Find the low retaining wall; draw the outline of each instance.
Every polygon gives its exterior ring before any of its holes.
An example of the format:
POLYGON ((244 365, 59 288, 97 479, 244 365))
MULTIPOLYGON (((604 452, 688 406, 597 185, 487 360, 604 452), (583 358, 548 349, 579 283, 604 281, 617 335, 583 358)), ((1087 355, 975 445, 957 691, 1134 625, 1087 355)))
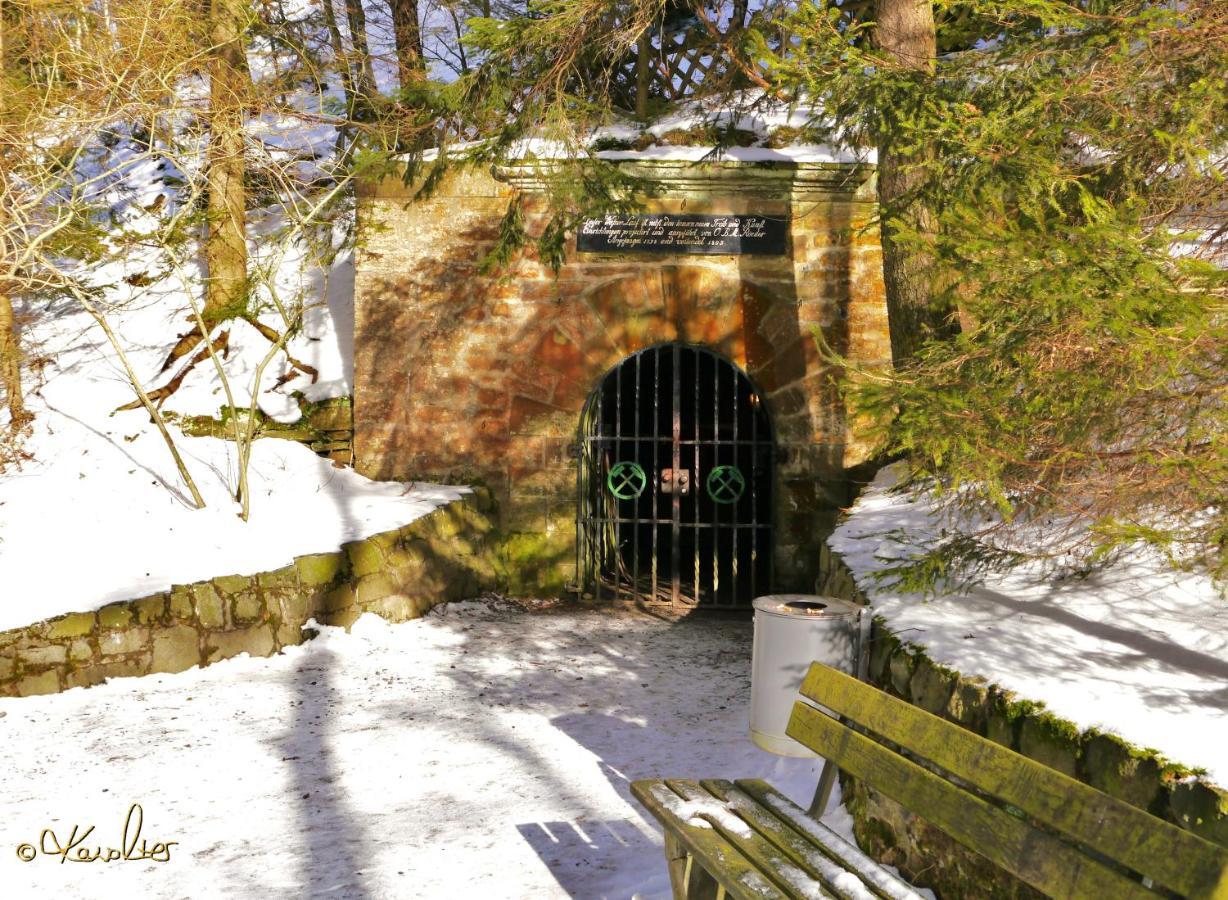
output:
POLYGON ((477 487, 470 494, 403 527, 343 545, 340 551, 302 556, 285 568, 253 575, 223 576, 138 599, 111 604, 95 612, 73 613, 0 634, 0 696, 27 696, 98 684, 110 677, 178 672, 238 655, 267 656, 306 639, 302 627, 311 617, 324 624, 347 626, 368 610, 396 623, 419 617, 441 602, 473 596, 496 585, 492 551, 494 505, 489 491, 477 487))
MULTIPOLYGON (((1162 758, 1157 752, 1133 746, 1117 736, 1079 727, 1046 711, 1042 706, 977 677, 968 677, 931 661, 922 650, 890 633, 888 623, 877 617, 873 624, 869 680, 883 690, 1216 843, 1228 847, 1228 791, 1195 776, 1191 770, 1162 758)), ((853 818, 858 844, 877 860, 897 867, 909 882, 933 889, 940 898, 990 900, 1043 897, 874 789, 842 775, 843 795, 853 818)), ((824 545, 816 592, 862 603, 866 601, 841 558, 824 545)))
MULTIPOLYGON (((875 618, 869 678, 877 687, 920 707, 1221 845, 1228 846, 1228 792, 1194 776, 1189 769, 1165 760, 1154 751, 1138 748, 1115 736, 1079 727, 1046 711, 1041 704, 1031 702, 982 679, 966 676, 930 661, 924 651, 890 634, 884 620, 875 618)), ((876 859, 897 867, 910 882, 933 889, 940 898, 1028 898, 1041 896, 883 795, 850 778, 845 780, 844 789, 859 844, 876 859)))

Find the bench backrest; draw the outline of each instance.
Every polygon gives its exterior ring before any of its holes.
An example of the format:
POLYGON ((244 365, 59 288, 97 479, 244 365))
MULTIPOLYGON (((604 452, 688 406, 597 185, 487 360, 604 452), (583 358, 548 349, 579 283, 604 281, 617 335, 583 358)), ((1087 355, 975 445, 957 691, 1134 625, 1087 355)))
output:
POLYGON ((814 663, 804 680, 800 693, 858 727, 854 728, 802 701, 796 703, 786 733, 851 775, 870 785, 1025 882, 1054 898, 1154 898, 1157 894, 1121 870, 1127 869, 1165 889, 1189 897, 1228 900, 1228 851, 1096 789, 822 664, 814 663))

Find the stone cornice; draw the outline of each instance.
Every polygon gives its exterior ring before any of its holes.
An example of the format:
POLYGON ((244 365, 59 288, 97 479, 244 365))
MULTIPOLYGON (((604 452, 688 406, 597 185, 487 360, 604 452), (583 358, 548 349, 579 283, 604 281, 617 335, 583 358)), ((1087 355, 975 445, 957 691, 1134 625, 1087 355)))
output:
MULTIPOLYGON (((629 175, 643 179, 654 187, 658 196, 751 196, 768 199, 808 199, 836 195, 870 200, 874 198, 874 165, 868 163, 800 162, 789 160, 742 161, 733 160, 702 161, 651 159, 629 159, 612 161, 629 175)), ((544 160, 533 160, 496 166, 491 171, 496 179, 524 191, 539 192, 547 190, 551 178, 561 167, 560 163, 544 160)))

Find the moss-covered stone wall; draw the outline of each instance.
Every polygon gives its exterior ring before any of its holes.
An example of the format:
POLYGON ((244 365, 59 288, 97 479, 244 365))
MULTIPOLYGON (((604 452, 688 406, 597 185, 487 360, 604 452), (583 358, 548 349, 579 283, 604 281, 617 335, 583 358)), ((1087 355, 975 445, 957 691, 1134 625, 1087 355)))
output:
POLYGON ((176 672, 239 655, 267 656, 306 639, 302 626, 312 617, 322 624, 348 626, 364 612, 374 612, 395 623, 419 617, 439 603, 471 596, 495 586, 497 576, 491 553, 494 505, 489 491, 481 488, 403 527, 343 545, 338 551, 302 556, 283 569, 251 575, 222 576, 134 600, 111 604, 95 612, 73 613, 0 634, 0 696, 30 696, 97 684, 111 677, 176 672))
MULTIPOLYGON (((891 634, 882 618, 874 621, 869 678, 876 686, 896 696, 1221 845, 1228 846, 1228 793, 1185 767, 1166 760, 1155 751, 1131 745, 1119 737, 1092 729, 1083 730, 1034 703, 983 679, 966 676, 934 662, 920 649, 891 634)), ((940 898, 1028 898, 1041 896, 883 795, 861 783, 846 778, 845 793, 859 843, 877 859, 898 867, 911 882, 933 889, 940 898)))
MULTIPOLYGON (((1136 747, 1114 735, 1079 727, 1048 712, 1044 707, 978 677, 969 677, 932 661, 922 649, 893 635, 884 619, 874 619, 868 680, 883 690, 1216 843, 1228 847, 1228 793, 1187 768, 1162 758, 1157 751, 1136 747)), ((846 776, 841 780, 859 844, 874 858, 897 867, 910 882, 933 889, 942 900, 1017 898, 1040 898, 1039 894, 882 794, 846 776)), ((861 603, 867 602, 841 558, 824 545, 815 592, 861 603)))

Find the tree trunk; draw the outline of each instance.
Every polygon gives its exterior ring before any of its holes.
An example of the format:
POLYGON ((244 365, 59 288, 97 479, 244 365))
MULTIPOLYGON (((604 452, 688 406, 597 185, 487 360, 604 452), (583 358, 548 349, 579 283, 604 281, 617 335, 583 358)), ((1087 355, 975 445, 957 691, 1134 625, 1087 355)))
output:
POLYGON ((211 0, 210 23, 213 52, 209 65, 210 83, 210 134, 207 152, 207 232, 205 251, 207 269, 205 319, 211 325, 245 311, 247 290, 246 207, 244 148, 244 107, 250 76, 241 39, 243 23, 243 0, 211 0))
POLYGON ((390 0, 400 85, 404 90, 422 76, 424 65, 417 0, 390 0))
MULTIPOLYGON (((896 235, 903 229, 928 234, 935 228, 932 213, 912 195, 925 177, 922 167, 926 160, 925 150, 908 152, 894 147, 890 133, 882 136, 878 150, 878 182, 885 283, 893 361, 897 368, 911 359, 926 339, 952 332, 951 316, 933 307, 931 256, 922 248, 896 240, 896 235)), ((936 53, 936 32, 931 0, 876 0, 876 43, 890 61, 901 68, 925 74, 934 73, 936 53)))
POLYGON ((650 81, 652 73, 650 65, 650 54, 652 50, 652 42, 647 28, 637 39, 637 46, 635 70, 636 91, 635 102, 635 114, 637 119, 642 122, 647 122, 650 81))
POLYGON ((351 42, 356 58, 357 68, 356 83, 359 93, 368 106, 376 93, 376 88, 368 40, 365 13, 361 0, 346 0, 345 5, 351 42))
POLYGON ((10 428, 15 431, 24 425, 30 417, 29 413, 25 410, 20 368, 20 350, 16 334, 16 323, 10 297, 0 288, 0 379, 5 389, 10 417, 10 428))
POLYGON ((321 4, 333 54, 333 61, 339 71, 346 100, 346 106, 347 114, 352 114, 354 103, 354 88, 343 41, 337 22, 333 5, 333 0, 322 0, 321 4))

